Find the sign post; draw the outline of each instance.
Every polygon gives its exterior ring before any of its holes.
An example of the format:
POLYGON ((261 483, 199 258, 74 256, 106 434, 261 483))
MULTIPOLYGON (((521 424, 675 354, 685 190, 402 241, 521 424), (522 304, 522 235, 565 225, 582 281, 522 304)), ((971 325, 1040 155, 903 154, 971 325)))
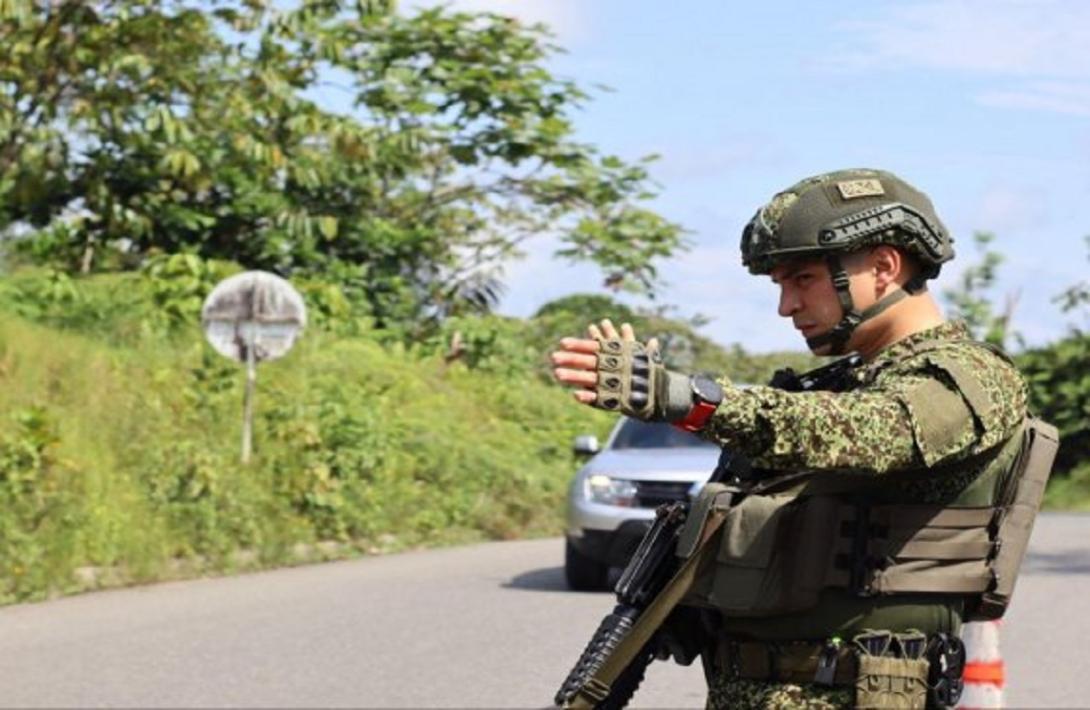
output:
POLYGON ((203 304, 201 318, 206 338, 217 352, 247 366, 244 394, 241 457, 243 463, 250 462, 253 446, 253 413, 258 363, 282 357, 288 352, 306 324, 306 309, 301 295, 288 281, 271 273, 260 271, 249 271, 224 279, 212 291, 203 304))

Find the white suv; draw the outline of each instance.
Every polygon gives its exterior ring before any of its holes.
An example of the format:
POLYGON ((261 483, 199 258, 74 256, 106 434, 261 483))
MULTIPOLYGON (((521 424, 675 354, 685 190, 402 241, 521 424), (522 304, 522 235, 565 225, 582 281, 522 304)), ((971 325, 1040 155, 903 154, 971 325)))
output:
POLYGON ((565 554, 565 572, 569 587, 578 590, 602 590, 608 587, 610 567, 624 567, 655 515, 655 508, 662 504, 687 499, 695 495, 714 471, 720 456, 720 448, 667 424, 649 423, 622 417, 615 426, 601 451, 595 436, 576 437, 574 450, 581 455, 594 455, 574 476, 568 495, 565 554))

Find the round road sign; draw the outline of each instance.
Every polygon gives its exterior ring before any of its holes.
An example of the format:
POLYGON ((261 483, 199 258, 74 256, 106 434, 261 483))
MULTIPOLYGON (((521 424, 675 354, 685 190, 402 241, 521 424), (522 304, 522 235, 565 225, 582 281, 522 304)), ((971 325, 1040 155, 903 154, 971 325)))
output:
POLYGON ((204 302, 201 315, 203 329, 208 340, 215 350, 225 356, 243 362, 251 359, 255 363, 279 358, 288 352, 306 323, 306 309, 301 295, 288 281, 274 274, 262 271, 249 271, 224 279, 212 291, 204 302))

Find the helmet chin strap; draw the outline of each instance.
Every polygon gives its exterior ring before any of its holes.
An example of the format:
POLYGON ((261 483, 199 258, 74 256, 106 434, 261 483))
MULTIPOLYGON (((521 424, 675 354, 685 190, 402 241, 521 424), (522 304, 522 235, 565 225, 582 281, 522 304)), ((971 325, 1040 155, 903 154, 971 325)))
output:
POLYGON ((920 288, 920 280, 914 279, 906 284, 904 288, 893 291, 861 312, 856 310, 850 291, 850 282, 848 274, 838 254, 828 254, 827 262, 843 313, 841 320, 831 330, 806 340, 808 346, 813 352, 830 345, 827 355, 842 355, 846 353, 846 346, 854 330, 862 323, 878 315, 920 288))

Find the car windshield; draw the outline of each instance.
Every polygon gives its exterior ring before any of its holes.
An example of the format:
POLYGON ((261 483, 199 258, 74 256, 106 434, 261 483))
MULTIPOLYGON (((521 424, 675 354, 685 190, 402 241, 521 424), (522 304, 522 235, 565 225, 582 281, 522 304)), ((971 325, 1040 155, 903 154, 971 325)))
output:
POLYGON ((705 441, 690 433, 680 430, 669 424, 661 423, 648 423, 626 418, 611 445, 613 449, 672 448, 679 447, 716 447, 712 443, 705 441))

